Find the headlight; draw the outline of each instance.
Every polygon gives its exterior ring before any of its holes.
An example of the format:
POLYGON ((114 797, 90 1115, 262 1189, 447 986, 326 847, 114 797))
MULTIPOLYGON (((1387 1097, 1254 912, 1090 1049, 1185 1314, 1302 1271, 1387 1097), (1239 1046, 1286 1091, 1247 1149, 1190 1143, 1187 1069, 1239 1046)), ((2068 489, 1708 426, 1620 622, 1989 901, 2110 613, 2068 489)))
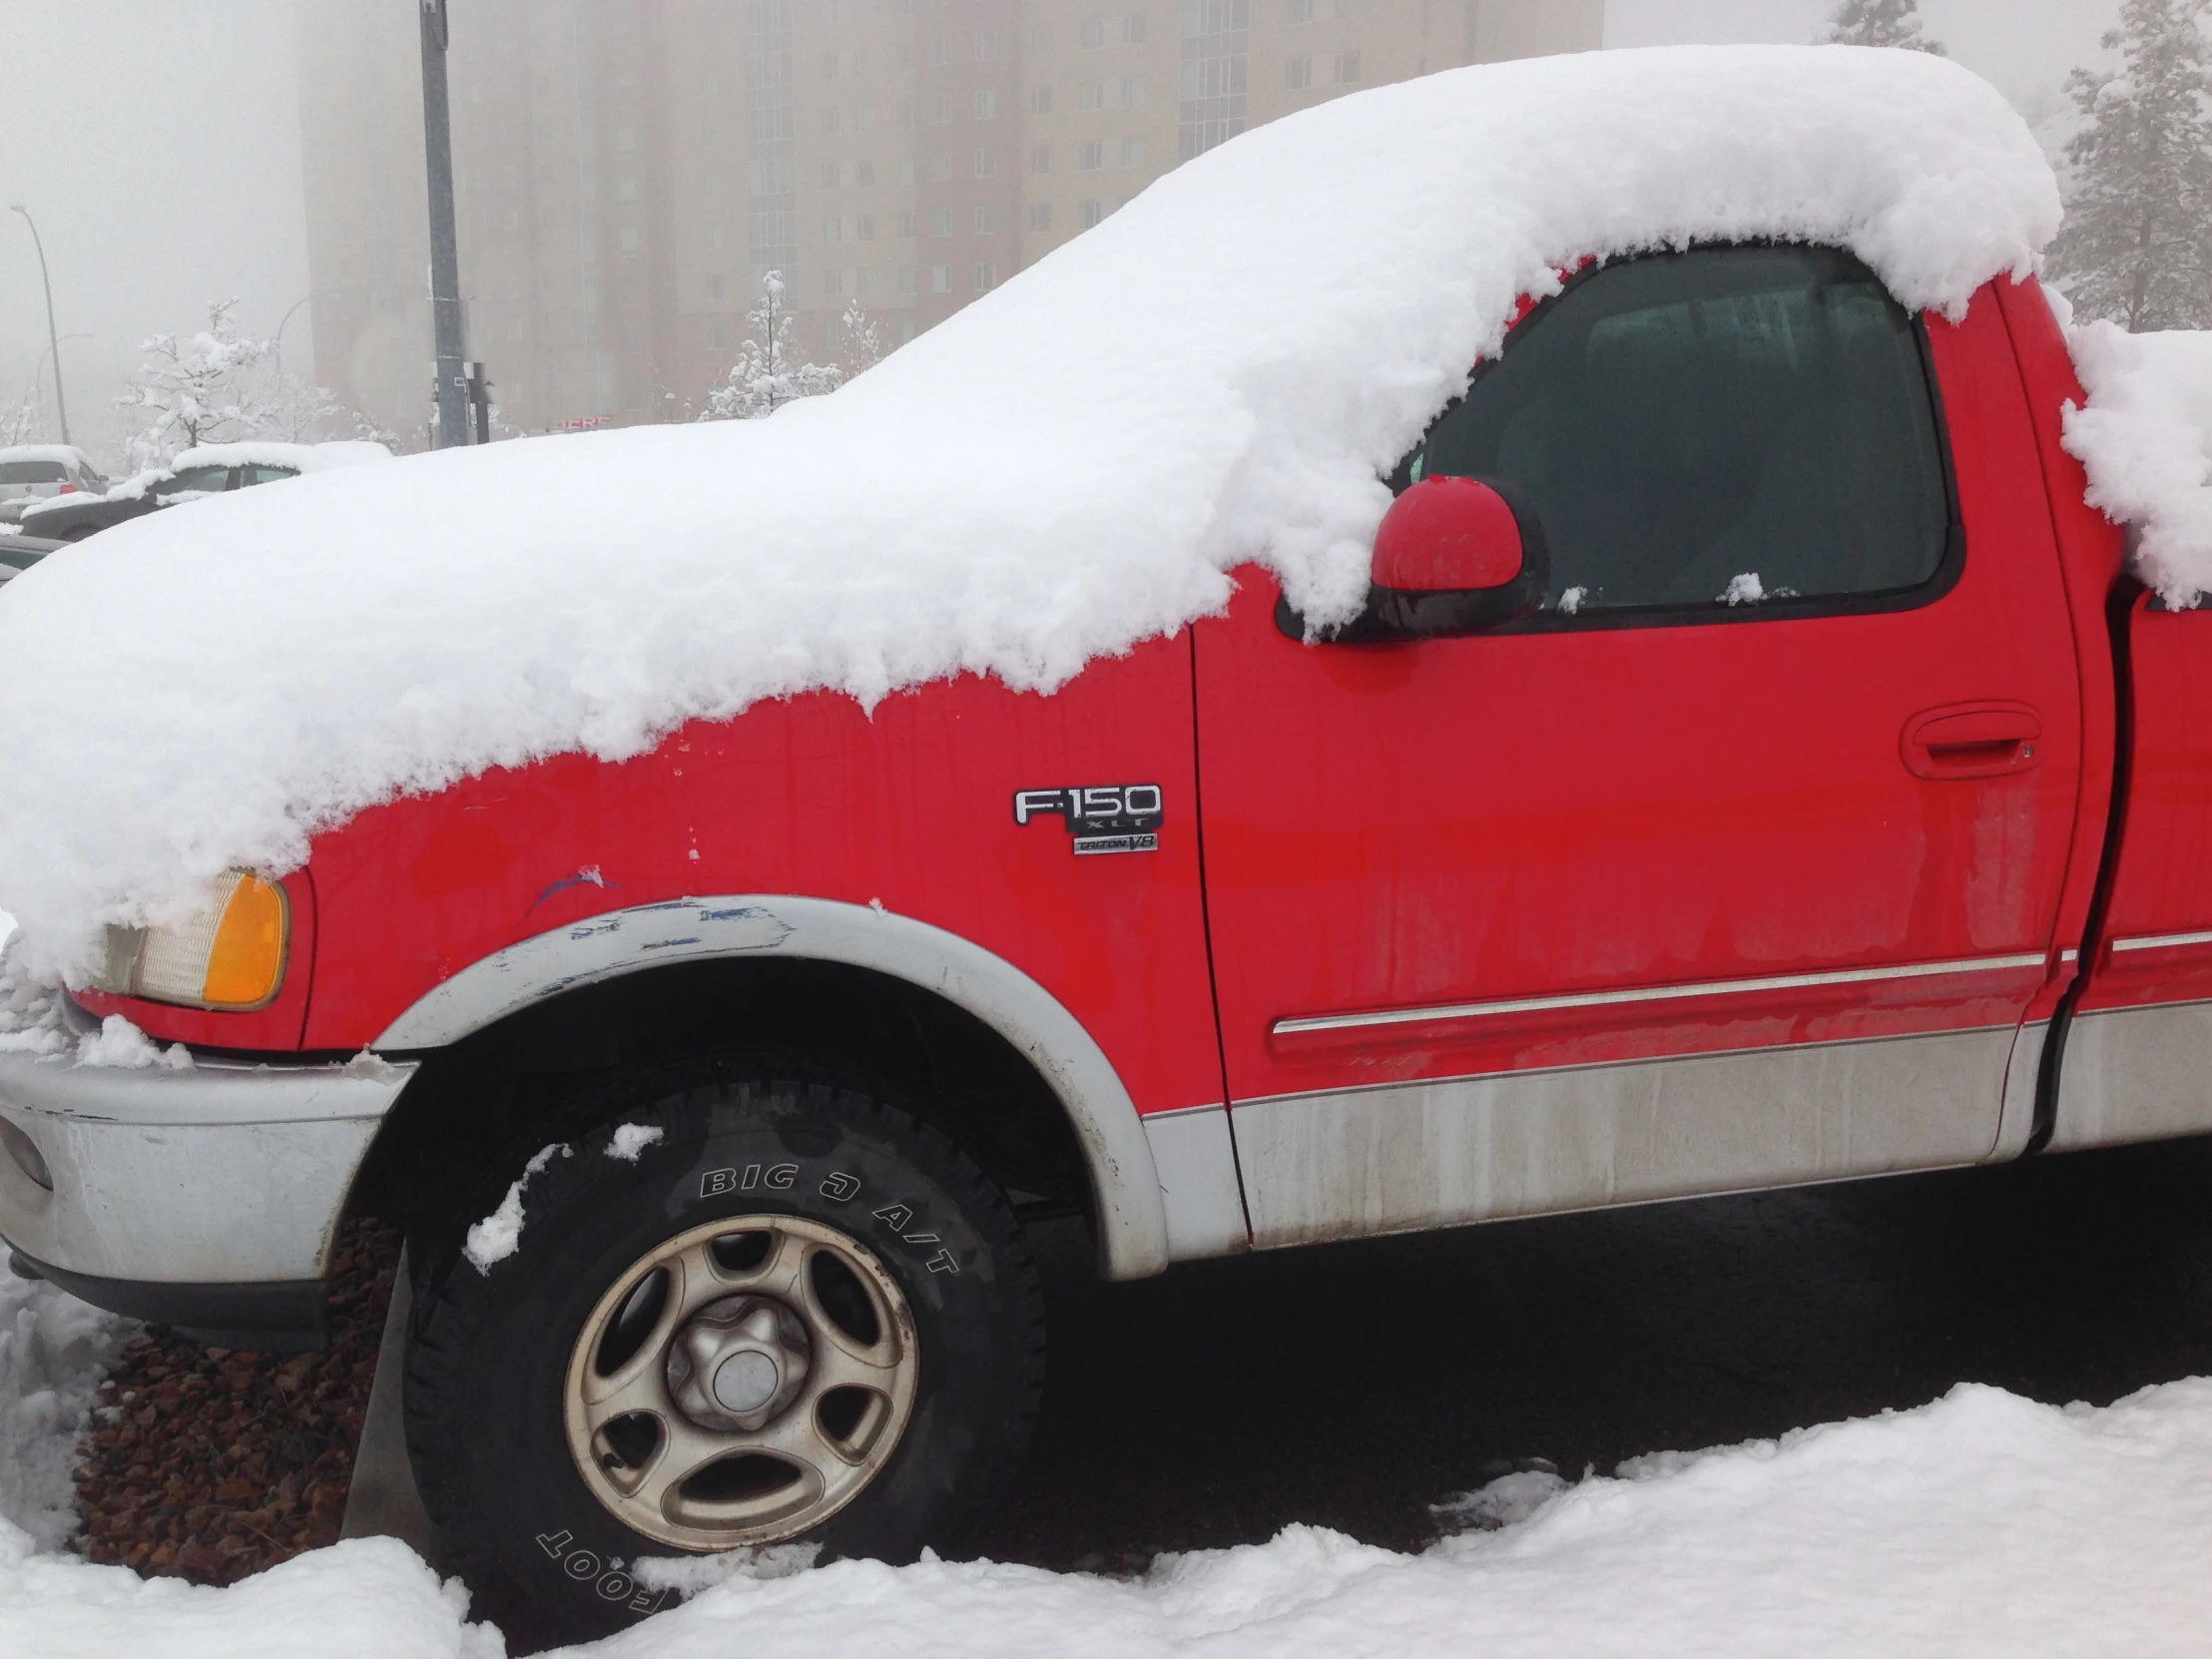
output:
POLYGON ((108 959, 97 988, 111 993, 220 1010, 249 1010, 268 1005, 281 985, 288 945, 288 907, 282 887, 243 871, 231 871, 219 880, 213 904, 177 927, 108 928, 108 959))

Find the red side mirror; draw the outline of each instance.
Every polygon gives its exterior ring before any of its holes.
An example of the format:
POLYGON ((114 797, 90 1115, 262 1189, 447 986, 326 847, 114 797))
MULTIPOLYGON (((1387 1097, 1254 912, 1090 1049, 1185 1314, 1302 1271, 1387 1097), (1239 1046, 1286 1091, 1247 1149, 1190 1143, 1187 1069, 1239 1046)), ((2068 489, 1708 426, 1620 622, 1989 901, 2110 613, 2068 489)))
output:
POLYGON ((1373 552, 1372 579, 1377 587, 1412 594, 1495 590, 1519 579, 1527 561, 1521 529, 1511 506, 1495 488, 1474 478, 1438 475, 1421 480, 1399 495, 1382 521, 1373 552))

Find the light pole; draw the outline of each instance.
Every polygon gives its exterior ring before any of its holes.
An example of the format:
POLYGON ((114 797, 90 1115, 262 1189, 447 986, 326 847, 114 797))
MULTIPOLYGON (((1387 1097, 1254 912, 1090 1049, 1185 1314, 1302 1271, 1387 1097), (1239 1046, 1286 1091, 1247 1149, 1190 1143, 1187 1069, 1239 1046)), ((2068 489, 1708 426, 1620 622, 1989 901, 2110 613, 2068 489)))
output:
POLYGON ((307 304, 312 295, 308 295, 293 303, 285 312, 275 335, 274 348, 276 367, 278 373, 282 373, 281 345, 284 329, 291 317, 298 309, 307 304))
POLYGON ((43 244, 30 213, 23 204, 11 204, 11 211, 23 217, 32 234, 40 265, 49 326, 50 342, 49 350, 54 357, 57 383, 57 404, 63 442, 66 446, 71 442, 66 413, 66 402, 62 385, 63 378, 58 351, 59 337, 56 332, 50 282, 43 251, 43 244))
POLYGON ((437 447, 464 445, 469 442, 467 386, 458 270, 446 58, 448 24, 446 0, 419 0, 425 146, 428 193, 431 292, 434 332, 437 447))
MULTIPOLYGON (((42 404, 43 368, 47 358, 54 355, 58 340, 43 351, 34 368, 34 395, 42 404)), ((69 335, 59 337, 62 339, 88 339, 94 337, 90 331, 76 331, 69 335)), ((57 370, 57 389, 59 392, 59 374, 57 370)))

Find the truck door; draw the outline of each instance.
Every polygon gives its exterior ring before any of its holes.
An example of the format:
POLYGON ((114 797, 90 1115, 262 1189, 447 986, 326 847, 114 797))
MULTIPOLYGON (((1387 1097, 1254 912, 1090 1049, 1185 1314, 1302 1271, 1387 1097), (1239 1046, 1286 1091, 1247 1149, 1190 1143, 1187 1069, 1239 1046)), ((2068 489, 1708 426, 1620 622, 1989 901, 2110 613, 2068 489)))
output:
POLYGON ((1529 315, 1397 470, 1396 489, 1434 472, 1503 479, 1531 503, 1549 547, 1551 582, 1538 616, 1485 634, 1376 646, 1310 641, 1265 574, 1248 570, 1231 612, 1196 631, 1204 851, 1233 1122, 1256 1240, 1264 1244, 1972 1160, 1993 1148, 2012 1033, 2046 971, 2081 760, 2074 658, 2047 509, 2004 470, 2033 449, 2024 398, 1990 294, 1958 325, 1914 319, 1855 259, 1811 248, 1739 248, 1658 256, 1590 270, 1529 315))

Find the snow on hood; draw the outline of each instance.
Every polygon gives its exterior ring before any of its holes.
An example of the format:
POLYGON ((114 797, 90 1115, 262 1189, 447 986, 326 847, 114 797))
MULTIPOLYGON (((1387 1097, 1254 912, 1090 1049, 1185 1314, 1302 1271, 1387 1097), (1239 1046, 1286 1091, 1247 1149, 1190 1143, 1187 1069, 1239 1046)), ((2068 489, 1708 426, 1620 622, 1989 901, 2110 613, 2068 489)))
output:
POLYGON ((302 862, 310 834, 392 795, 567 751, 627 758, 691 717, 725 718, 764 698, 830 687, 864 701, 968 669, 1035 691, 1225 605, 1236 565, 1259 560, 1319 619, 1349 616, 1365 593, 1371 536, 1389 499, 1381 477, 1500 340, 1521 294, 1549 292, 1580 258, 1725 238, 1839 244, 1867 261, 1906 305, 1959 312, 1984 279, 2029 272, 2060 219, 2056 186, 2036 142, 1997 93, 1957 65, 1922 54, 1842 48, 1680 48, 1595 54, 1456 70, 1339 100, 1256 130, 1168 175, 1116 215, 836 392, 762 421, 552 437, 444 452, 220 496, 187 513, 148 515, 42 564, 0 593, 0 902, 20 916, 29 967, 48 974, 91 961, 97 921, 176 917, 229 865, 283 871, 302 862))
POLYGON ((2067 406, 2063 443, 2089 471, 2088 501, 2116 521, 2135 525, 2140 531, 2134 554, 2137 573, 2173 606, 2194 606, 2212 591, 2212 331, 2180 331, 2130 334, 2111 322, 2099 322, 2069 330, 2069 346, 2090 402, 2084 407, 2067 406))

